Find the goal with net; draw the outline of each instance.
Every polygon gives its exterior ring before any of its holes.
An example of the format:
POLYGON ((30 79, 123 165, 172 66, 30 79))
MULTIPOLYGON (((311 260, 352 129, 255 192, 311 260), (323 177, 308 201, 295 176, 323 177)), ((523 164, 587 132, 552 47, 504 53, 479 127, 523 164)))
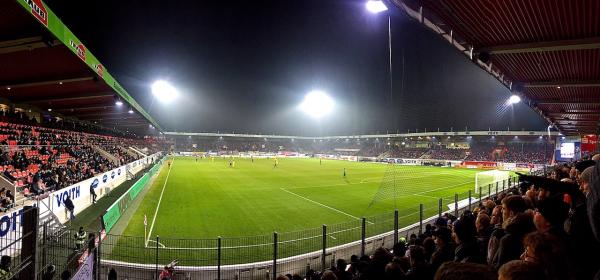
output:
POLYGON ((475 184, 475 192, 479 193, 480 189, 483 196, 489 195, 489 192, 493 193, 496 191, 495 187, 497 182, 501 189, 502 185, 502 182, 509 179, 510 175, 510 171, 494 170, 487 171, 476 173, 475 184), (492 184, 491 188, 487 187, 492 184))

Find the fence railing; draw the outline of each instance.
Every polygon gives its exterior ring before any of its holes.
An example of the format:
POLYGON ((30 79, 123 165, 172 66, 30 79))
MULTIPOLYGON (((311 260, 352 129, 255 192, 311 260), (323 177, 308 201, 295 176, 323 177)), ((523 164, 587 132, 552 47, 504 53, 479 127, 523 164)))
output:
POLYGON ((179 239, 152 237, 150 242, 146 244, 144 237, 132 236, 121 236, 108 234, 101 244, 100 263, 100 275, 104 278, 111 268, 116 269, 119 275, 131 279, 155 279, 164 265, 176 259, 180 261, 175 279, 274 279, 279 274, 296 274, 305 275, 308 270, 321 271, 331 266, 338 258, 349 259, 353 254, 358 256, 371 254, 379 247, 391 248, 402 237, 424 232, 426 225, 445 213, 458 216, 464 211, 478 206, 483 199, 497 195, 516 185, 516 176, 480 189, 479 192, 469 191, 437 199, 430 199, 423 203, 380 215, 362 218, 357 220, 294 232, 274 233, 265 235, 248 237, 222 237, 210 239, 179 239))

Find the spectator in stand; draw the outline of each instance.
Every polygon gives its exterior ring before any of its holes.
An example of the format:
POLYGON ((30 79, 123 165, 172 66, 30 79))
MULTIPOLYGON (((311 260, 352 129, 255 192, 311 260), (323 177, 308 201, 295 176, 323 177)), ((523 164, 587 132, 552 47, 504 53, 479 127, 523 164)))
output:
POLYGON ((418 245, 414 245, 409 248, 410 250, 410 268, 406 274, 406 279, 413 280, 423 280, 430 279, 434 276, 434 272, 428 262, 425 258, 425 251, 423 247, 418 245))
POLYGON ((562 196, 555 196, 547 198, 540 202, 535 213, 533 221, 538 232, 546 233, 550 233, 566 242, 568 238, 564 229, 564 223, 568 216, 569 208, 567 204, 563 202, 562 196))
POLYGON ((525 237, 523 242, 525 249, 520 258, 525 261, 535 263, 544 271, 545 279, 574 279, 572 272, 570 261, 569 261, 564 242, 552 234, 548 233, 532 232, 525 237))
POLYGON ((436 248, 431 258, 430 262, 434 271, 438 269, 442 264, 449 261, 453 261, 455 257, 454 254, 454 245, 452 242, 452 233, 447 227, 443 227, 438 229, 433 232, 434 240, 436 244, 436 248))
POLYGON ((494 227, 490 223, 490 218, 485 212, 480 212, 477 216, 475 225, 477 230, 477 242, 480 249, 480 256, 487 256, 487 252, 489 240, 493 231, 494 231, 494 227))
POLYGON ((453 226, 453 237, 454 241, 457 246, 455 250, 455 255, 454 262, 464 262, 483 263, 483 257, 480 253, 479 247, 477 243, 476 234, 475 218, 471 212, 464 212, 460 219, 455 222, 453 226))
POLYGON ((499 274, 498 280, 542 280, 551 279, 546 277, 543 271, 536 263, 526 261, 518 260, 514 260, 507 263, 500 267, 498 274, 499 274))
POLYGON ((338 259, 336 262, 336 266, 334 271, 333 269, 335 276, 336 274, 337 279, 342 280, 352 280, 352 275, 345 269, 347 268, 347 264, 345 260, 343 259, 338 259))
POLYGON ((466 263, 446 262, 438 269, 435 275, 435 280, 471 280, 475 279, 480 280, 496 280, 497 278, 496 274, 492 271, 486 265, 471 263, 466 263))
MULTIPOLYGON (((519 259, 520 256, 524 250, 522 242, 525 235, 535 230, 531 215, 523 213, 519 213, 505 220, 505 234, 500 241, 497 251, 492 261, 492 266, 497 270, 505 263, 511 260, 519 259)), ((515 197, 522 198, 519 196, 511 196, 508 198, 515 197)))

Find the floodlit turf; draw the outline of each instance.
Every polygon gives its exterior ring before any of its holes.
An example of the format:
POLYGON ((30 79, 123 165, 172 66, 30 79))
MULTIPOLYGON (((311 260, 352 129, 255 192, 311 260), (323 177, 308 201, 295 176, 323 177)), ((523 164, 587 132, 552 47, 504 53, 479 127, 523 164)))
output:
MULTIPOLYGON (((129 221, 122 237, 112 236, 104 243, 118 246, 105 246, 105 253, 110 252, 110 259, 129 262, 154 263, 157 243, 153 241, 159 235, 160 263, 176 258, 182 260, 181 264, 196 266, 216 265, 217 237, 222 236, 222 264, 230 264, 269 260, 273 253, 273 232, 278 232, 278 258, 321 250, 322 244, 322 225, 327 224, 327 246, 332 247, 361 239, 361 217, 366 217, 366 236, 372 236, 393 230, 394 209, 398 209, 400 228, 417 222, 419 218, 419 204, 423 204, 423 218, 437 215, 439 198, 443 198, 443 211, 449 210, 446 205, 454 203, 454 194, 459 193, 459 199, 467 199, 469 190, 474 190, 475 174, 481 170, 460 169, 445 167, 407 166, 330 160, 308 159, 279 158, 275 168, 273 159, 235 159, 235 167, 229 167, 229 159, 197 159, 189 157, 175 157, 170 168, 166 162, 137 210, 129 221), (143 235, 151 230, 151 240, 146 243, 143 235), (144 227, 144 215, 147 215, 148 227, 144 227)), ((479 196, 473 192, 472 197, 479 196)))
POLYGON ((361 217, 393 212, 396 206, 402 214, 411 214, 403 209, 418 209, 419 203, 424 203, 427 208, 437 208, 438 198, 447 197, 473 189, 476 170, 413 166, 402 166, 398 178, 396 205, 393 198, 376 201, 369 207, 383 179, 387 165, 381 164, 326 160, 321 165, 318 159, 294 159, 280 158, 278 167, 274 167, 274 159, 235 159, 235 167, 229 167, 229 159, 202 159, 197 161, 193 158, 176 157, 170 171, 166 164, 125 231, 126 235, 144 236, 143 216, 147 214, 148 232, 153 222, 151 236, 159 235, 164 238, 213 238, 218 236, 233 237, 269 234, 274 231, 283 232, 300 230, 330 224, 356 220, 361 217), (160 206, 155 220, 154 215, 160 198, 160 206), (346 178, 342 176, 346 167, 346 178))

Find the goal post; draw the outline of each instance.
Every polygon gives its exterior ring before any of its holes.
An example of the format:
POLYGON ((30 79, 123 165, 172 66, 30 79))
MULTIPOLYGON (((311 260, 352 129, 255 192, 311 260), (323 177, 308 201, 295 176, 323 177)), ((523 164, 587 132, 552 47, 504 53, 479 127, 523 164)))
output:
POLYGON ((487 171, 476 173, 475 184, 475 191, 478 195, 480 188, 482 195, 489 195, 489 190, 488 185, 493 184, 491 192, 494 193, 495 191, 495 186, 496 182, 501 182, 508 179, 510 176, 510 171, 494 170, 487 171))

